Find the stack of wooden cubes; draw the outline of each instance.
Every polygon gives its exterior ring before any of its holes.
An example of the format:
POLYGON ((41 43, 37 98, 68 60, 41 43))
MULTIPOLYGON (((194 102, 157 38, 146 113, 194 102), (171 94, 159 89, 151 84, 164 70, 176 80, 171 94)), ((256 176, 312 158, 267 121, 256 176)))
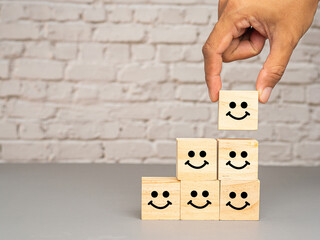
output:
MULTIPOLYGON (((177 150, 176 177, 142 177, 142 195, 141 218, 154 220, 161 219, 202 220, 259 220, 260 181, 258 179, 258 142, 253 139, 225 139, 203 138, 177 138, 177 150)), ((258 124, 258 91, 220 91, 218 125, 219 130, 257 130, 258 124)))

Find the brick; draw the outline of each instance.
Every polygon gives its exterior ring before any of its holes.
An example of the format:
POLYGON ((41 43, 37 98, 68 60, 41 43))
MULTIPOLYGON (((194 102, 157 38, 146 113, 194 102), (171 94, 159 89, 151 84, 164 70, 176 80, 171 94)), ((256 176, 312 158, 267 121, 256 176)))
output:
POLYGON ((290 84, 295 83, 301 84, 302 83, 309 83, 313 82, 317 79, 318 75, 316 68, 316 67, 310 64, 307 64, 289 63, 287 68, 281 80, 281 83, 286 83, 290 84))
POLYGON ((179 120, 190 121, 204 121, 209 119, 209 110, 207 107, 195 106, 170 106, 169 108, 165 108, 161 115, 162 118, 166 119, 170 119, 175 121, 179 120))
POLYGON ((156 150, 157 156, 161 157, 162 158, 175 158, 176 154, 176 143, 174 141, 168 142, 170 141, 158 141, 160 142, 156 142, 156 150))
POLYGON ((0 138, 3 139, 16 139, 18 138, 17 131, 17 125, 15 123, 5 122, 1 122, 0 125, 0 138))
POLYGON ((64 64, 60 62, 51 60, 43 60, 23 59, 19 59, 15 61, 14 67, 14 71, 13 73, 15 77, 17 77, 29 79, 35 79, 54 80, 63 79, 64 64))
POLYGON ((15 96, 19 96, 21 92, 21 82, 16 80, 11 80, 7 81, 1 81, 0 84, 0 96, 3 97, 15 96))
MULTIPOLYGON (((315 54, 315 48, 312 46, 310 46, 298 45, 293 52, 293 53, 290 58, 290 61, 293 62, 310 62, 310 59, 311 61, 313 55, 315 54)), ((316 51, 316 52, 320 52, 318 51, 316 51)))
POLYGON ((268 108, 260 108, 261 117, 262 116, 264 116, 264 121, 272 123, 277 122, 293 123, 298 122, 302 123, 304 122, 308 122, 309 120, 309 109, 307 105, 289 104, 287 104, 282 106, 274 105, 269 105, 268 108))
POLYGON ((10 3, 8 4, 4 4, 1 9, 1 20, 4 21, 13 21, 18 20, 24 17, 25 16, 24 12, 23 5, 19 4, 14 4, 10 3))
POLYGON ((22 40, 37 39, 39 38, 40 30, 39 32, 39 27, 37 24, 31 23, 3 23, 1 24, 0 25, 0 39, 22 40))
POLYGON ((80 16, 82 12, 82 8, 73 6, 68 6, 64 4, 65 5, 59 6, 53 6, 52 11, 52 18, 59 21, 72 21, 80 19, 80 16))
POLYGON ((65 123, 57 123, 53 122, 55 123, 46 123, 43 125, 44 133, 45 131, 45 136, 46 138, 55 139, 65 139, 69 138, 70 132, 72 132, 72 126, 69 125, 65 123))
POLYGON ((158 22, 162 23, 171 24, 179 24, 183 23, 184 19, 184 15, 182 10, 177 8, 162 8, 159 13, 158 20, 158 22))
POLYGON ((129 54, 129 46, 126 44, 112 44, 107 46, 106 55, 106 61, 109 63, 125 63, 129 62, 130 55, 129 54))
POLYGON ((178 138, 187 138, 196 137, 196 135, 195 126, 189 123, 174 123, 172 124, 171 125, 170 134, 170 138, 174 138, 173 139, 180 137, 178 138))
POLYGON ((320 104, 320 84, 313 84, 315 85, 311 85, 307 86, 307 102, 313 104, 320 104))
POLYGON ((40 124, 39 123, 29 122, 24 122, 20 125, 19 130, 19 135, 21 139, 40 139, 44 138, 44 133, 42 128, 40 124))
POLYGON ((111 12, 108 17, 108 20, 112 22, 119 23, 130 22, 132 19, 132 10, 128 8, 120 7, 115 7, 111 12))
POLYGON ((101 137, 103 139, 116 139, 119 135, 120 131, 120 127, 118 122, 106 122, 102 124, 101 137))
POLYGON ((104 56, 105 46, 101 44, 97 43, 86 43, 84 44, 83 44, 79 47, 80 51, 80 59, 83 61, 93 62, 97 62, 102 61, 104 56))
POLYGON ((87 80, 93 81, 91 80, 98 81, 110 81, 114 80, 115 76, 114 68, 113 68, 109 65, 82 63, 75 63, 77 62, 69 64, 69 65, 66 70, 66 78, 69 80, 74 80, 78 81, 87 80))
POLYGON ((73 84, 64 82, 55 83, 57 82, 53 83, 48 83, 47 92, 47 99, 50 101, 67 101, 71 99, 73 90, 73 84))
POLYGON ((95 121, 98 119, 101 121, 110 121, 112 120, 108 108, 105 107, 107 106, 92 105, 92 104, 88 106, 84 105, 75 105, 71 107, 69 107, 61 108, 58 112, 56 116, 56 118, 60 121, 75 122, 80 122, 95 121))
POLYGON ((159 123, 155 121, 149 124, 148 131, 148 138, 151 139, 165 139, 169 138, 170 125, 167 123, 159 123))
POLYGON ((196 0, 150 0, 151 3, 159 3, 163 4, 161 3, 172 4, 191 4, 199 2, 196 0))
POLYGON ((171 74, 171 78, 172 80, 176 80, 180 82, 195 83, 204 83, 205 79, 203 68, 203 66, 180 64, 178 64, 173 66, 171 74))
POLYGON ((179 45, 162 45, 158 46, 158 52, 159 60, 163 62, 174 62, 181 61, 183 58, 184 53, 183 51, 183 47, 179 45))
POLYGON ((280 141, 291 142, 297 142, 301 141, 302 137, 303 137, 303 133, 299 127, 298 126, 290 125, 289 126, 285 125, 276 125, 278 126, 274 126, 276 138, 276 140, 280 141))
POLYGON ((84 161, 95 160, 101 158, 103 154, 102 147, 100 143, 96 142, 60 142, 58 143, 54 143, 51 145, 53 153, 52 152, 52 157, 54 161, 58 161, 79 160, 86 160, 84 161))
POLYGON ((22 101, 18 100, 20 101, 12 101, 8 103, 7 108, 8 116, 11 117, 21 118, 40 119, 47 119, 54 116, 56 109, 52 106, 48 104, 32 102, 28 102, 22 101))
POLYGON ((56 43, 54 51, 55 58, 61 60, 67 60, 76 59, 77 55, 77 45, 73 43, 56 43))
POLYGON ((158 118, 159 114, 159 110, 155 106, 143 104, 132 104, 128 106, 121 106, 111 110, 110 116, 113 118, 120 119, 130 119, 145 120, 154 119, 158 118))
POLYGON ((159 82, 164 81, 167 79, 166 66, 162 65, 150 65, 142 67, 141 66, 141 65, 136 64, 134 65, 129 65, 123 68, 119 73, 119 75, 118 80, 122 82, 150 82, 148 81, 159 82))
POLYGON ((13 142, 9 143, 2 143, 2 158, 7 161, 18 162, 39 161, 43 161, 47 160, 48 152, 47 144, 45 143, 34 142, 30 143, 20 142, 13 142))
POLYGON ((89 122, 85 123, 76 123, 68 124, 67 130, 66 133, 66 138, 71 139, 79 140, 79 139, 83 140, 87 140, 96 139, 100 136, 100 130, 101 132, 100 125, 89 122))
POLYGON ((292 159, 291 148, 289 143, 282 143, 278 142, 270 143, 261 142, 259 148, 259 163, 269 163, 273 161, 283 162, 284 161, 288 161, 292 159))
POLYGON ((178 86, 176 93, 176 98, 180 100, 189 101, 193 101, 197 102, 198 101, 202 101, 208 98, 207 89, 207 88, 204 84, 200 85, 195 85, 191 84, 193 85, 182 85, 178 86))
POLYGON ((209 24, 209 26, 198 26, 198 30, 199 34, 198 39, 198 43, 203 44, 205 43, 213 29, 214 24, 209 24))
POLYGON ((236 65, 230 64, 224 68, 224 70, 221 75, 221 77, 224 81, 231 82, 250 83, 256 79, 261 69, 261 65, 248 65, 242 65, 238 64, 236 65))
POLYGON ((26 43, 25 48, 24 56, 27 57, 44 59, 48 59, 52 58, 53 54, 53 49, 52 45, 48 42, 29 42, 31 43, 26 43))
POLYGON ((129 122, 127 123, 122 125, 120 129, 120 133, 119 138, 130 139, 132 139, 145 138, 146 134, 146 128, 145 124, 137 123, 129 123, 129 122))
POLYGON ((320 38, 320 33, 319 29, 312 28, 301 38, 300 43, 307 45, 313 45, 317 46, 318 45, 319 47, 319 41, 316 40, 320 38))
POLYGON ((122 140, 124 141, 118 141, 106 142, 104 143, 105 155, 108 160, 113 159, 117 160, 127 158, 140 158, 151 157, 155 155, 155 152, 151 143, 147 141, 128 141, 122 140))
POLYGON ((133 44, 131 48, 133 59, 137 61, 144 61, 153 59, 155 55, 155 50, 154 46, 150 45, 142 44, 135 44, 134 46, 133 44))
POLYGON ((84 11, 83 15, 83 19, 88 22, 101 22, 105 21, 106 15, 105 11, 103 7, 96 7, 94 8, 89 8, 84 11))
POLYGON ((15 42, 4 41, 0 42, 0 58, 11 58, 20 56, 21 52, 22 54, 23 47, 21 43, 15 42))
POLYGON ((281 91, 281 95, 284 102, 292 102, 301 103, 305 101, 305 90, 304 86, 283 86, 280 91, 281 91))
POLYGON ((50 23, 47 25, 46 32, 46 36, 49 40, 68 41, 89 41, 91 37, 91 29, 89 25, 82 24, 76 23, 50 23))
POLYGON ((47 86, 46 83, 38 81, 23 81, 21 84, 21 96, 28 99, 45 99, 46 95, 47 91, 46 93, 47 86))
POLYGON ((157 8, 151 7, 147 8, 143 7, 138 7, 140 8, 135 9, 135 14, 134 18, 135 18, 137 22, 144 23, 150 23, 154 22, 158 15, 158 13, 157 8))
POLYGON ((41 4, 37 4, 35 5, 27 5, 26 8, 26 13, 27 17, 33 20, 38 20, 43 21, 52 19, 51 18, 51 14, 52 16, 51 8, 47 5, 41 4))
POLYGON ((320 143, 318 142, 300 142, 295 145, 295 147, 294 152, 297 157, 304 160, 308 159, 319 160, 320 158, 320 151, 319 153, 320 143))
POLYGON ((186 49, 184 53, 184 59, 189 62, 202 62, 203 60, 202 49, 202 45, 197 45, 199 44, 195 45, 194 45, 186 47, 186 49))
POLYGON ((76 102, 89 102, 96 101, 96 100, 98 96, 98 89, 96 86, 90 85, 79 85, 81 86, 77 86, 74 94, 74 98, 76 102))
POLYGON ((153 86, 149 86, 150 91, 149 98, 155 100, 165 100, 163 101, 173 100, 175 97, 175 84, 169 83, 162 83, 160 84, 154 84, 153 86))
POLYGON ((7 61, 0 61, 0 79, 5 79, 9 77, 9 62, 7 61))
POLYGON ((192 43, 196 41, 197 35, 196 29, 191 27, 181 27, 177 28, 169 27, 164 27, 160 26, 162 27, 156 27, 151 29, 150 32, 151 41, 154 43, 182 43, 180 44, 187 43, 192 43))
POLYGON ((97 28, 94 33, 93 38, 95 41, 104 42, 139 42, 143 40, 144 36, 145 35, 144 30, 141 26, 135 25, 125 26, 127 25, 111 25, 109 26, 105 26, 97 27, 97 28))
POLYGON ((122 85, 118 84, 109 84, 100 88, 99 89, 99 99, 101 99, 109 102, 120 101, 124 99, 125 95, 124 87, 122 85))
POLYGON ((209 19, 209 12, 208 8, 201 7, 194 7, 190 8, 187 8, 186 11, 185 16, 185 20, 187 23, 196 24, 207 24, 209 19))

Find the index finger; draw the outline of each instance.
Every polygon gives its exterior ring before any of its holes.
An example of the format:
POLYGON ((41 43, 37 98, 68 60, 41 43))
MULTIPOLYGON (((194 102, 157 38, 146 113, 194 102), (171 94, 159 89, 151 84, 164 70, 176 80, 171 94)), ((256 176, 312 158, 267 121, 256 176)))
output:
POLYGON ((234 38, 242 35, 246 28, 250 26, 249 23, 243 26, 236 26, 230 21, 224 21, 220 19, 209 36, 202 50, 204 58, 205 77, 209 92, 209 95, 212 102, 216 102, 219 97, 219 91, 221 88, 221 79, 220 74, 221 74, 223 58, 222 57, 223 52, 228 48, 234 38))

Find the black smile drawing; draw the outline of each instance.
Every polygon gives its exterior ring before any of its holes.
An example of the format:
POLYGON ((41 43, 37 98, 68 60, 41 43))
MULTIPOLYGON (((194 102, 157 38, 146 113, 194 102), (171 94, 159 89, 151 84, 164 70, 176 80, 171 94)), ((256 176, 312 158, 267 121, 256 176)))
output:
POLYGON ((204 163, 200 166, 195 166, 191 164, 189 160, 188 159, 185 163, 185 165, 189 165, 191 167, 196 169, 200 169, 209 164, 210 163, 205 160, 204 159, 204 163))
POLYGON ((243 166, 239 167, 233 165, 230 160, 225 164, 228 165, 233 168, 235 169, 239 169, 237 170, 245 168, 248 164, 249 165, 251 164, 247 161, 245 161, 245 164, 243 166))
POLYGON ((202 206, 198 206, 192 203, 192 200, 190 200, 187 204, 199 209, 207 208, 206 207, 210 204, 212 203, 208 200, 207 200, 206 204, 202 206))
POLYGON ((239 208, 232 205, 230 201, 226 204, 226 206, 230 206, 232 208, 236 210, 242 210, 248 206, 251 206, 249 205, 251 204, 246 201, 244 206, 243 206, 239 208))
POLYGON ((164 209, 168 207, 170 205, 171 205, 173 204, 169 201, 167 201, 167 204, 163 206, 160 207, 155 205, 155 203, 154 205, 152 200, 147 204, 153 206, 155 208, 160 209, 164 209))
POLYGON ((226 115, 226 116, 230 116, 232 118, 236 120, 241 120, 247 117, 248 116, 250 116, 250 113, 246 111, 245 110, 245 115, 241 117, 236 117, 231 114, 231 111, 229 111, 226 115))

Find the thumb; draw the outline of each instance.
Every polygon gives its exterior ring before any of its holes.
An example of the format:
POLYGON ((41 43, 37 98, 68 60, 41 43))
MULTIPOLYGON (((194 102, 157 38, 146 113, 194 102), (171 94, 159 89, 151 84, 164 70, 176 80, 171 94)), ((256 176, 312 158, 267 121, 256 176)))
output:
POLYGON ((258 76, 256 84, 256 88, 259 92, 259 101, 262 103, 266 103, 271 95, 272 90, 275 86, 280 80, 284 73, 292 53, 296 44, 291 44, 293 43, 287 40, 275 39, 275 41, 270 44, 270 52, 263 66, 263 67, 258 76))

